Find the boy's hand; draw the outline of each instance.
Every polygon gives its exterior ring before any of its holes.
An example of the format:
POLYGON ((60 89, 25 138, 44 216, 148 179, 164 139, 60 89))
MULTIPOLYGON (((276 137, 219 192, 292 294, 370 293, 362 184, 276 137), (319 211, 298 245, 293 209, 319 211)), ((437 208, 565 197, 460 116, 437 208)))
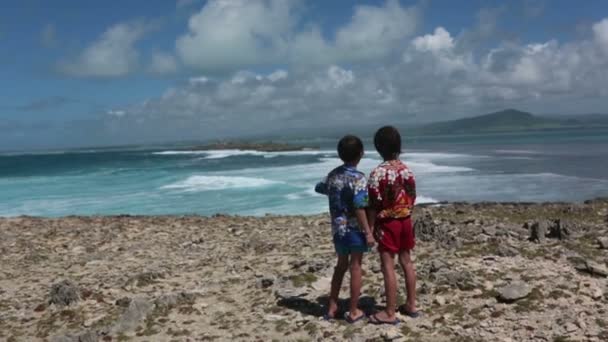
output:
POLYGON ((371 231, 368 231, 366 234, 366 239, 368 247, 373 247, 375 245, 376 241, 374 236, 371 231))

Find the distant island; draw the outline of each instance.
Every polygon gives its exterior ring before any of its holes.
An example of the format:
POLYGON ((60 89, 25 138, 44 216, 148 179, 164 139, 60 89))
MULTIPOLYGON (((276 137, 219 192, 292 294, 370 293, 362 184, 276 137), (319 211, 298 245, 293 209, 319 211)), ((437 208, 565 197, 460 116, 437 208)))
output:
POLYGON ((297 151, 318 150, 319 146, 293 145, 293 144, 269 142, 254 142, 232 141, 222 141, 204 145, 200 145, 188 148, 190 150, 204 151, 213 150, 250 150, 262 152, 280 152, 297 151))
POLYGON ((608 115, 593 114, 585 115, 559 116, 537 116, 530 113, 512 109, 509 109, 479 116, 448 121, 432 123, 415 128, 415 132, 421 134, 459 134, 482 133, 494 133, 520 131, 545 130, 573 128, 587 128, 608 127, 608 115))

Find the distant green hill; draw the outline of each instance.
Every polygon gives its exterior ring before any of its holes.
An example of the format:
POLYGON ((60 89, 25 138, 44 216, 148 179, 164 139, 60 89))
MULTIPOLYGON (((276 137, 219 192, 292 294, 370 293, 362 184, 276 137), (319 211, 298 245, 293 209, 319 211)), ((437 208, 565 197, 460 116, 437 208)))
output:
POLYGON ((546 117, 536 116, 530 113, 512 109, 509 109, 479 116, 429 124, 416 128, 416 133, 423 134, 459 134, 482 133, 505 132, 532 130, 554 129, 567 128, 581 128, 603 126, 608 126, 608 116, 604 115, 586 115, 576 116, 546 117))

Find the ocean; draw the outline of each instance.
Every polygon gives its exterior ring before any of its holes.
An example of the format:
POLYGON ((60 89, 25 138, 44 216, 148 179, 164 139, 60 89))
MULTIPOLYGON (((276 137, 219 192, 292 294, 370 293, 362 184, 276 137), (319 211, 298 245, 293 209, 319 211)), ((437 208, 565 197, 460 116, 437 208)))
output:
MULTIPOLYGON (((173 146, 142 147, 126 149, 100 149, 0 154, 0 216, 28 215, 54 217, 72 215, 105 215, 128 214, 138 215, 185 214, 211 215, 217 213, 244 215, 287 214, 313 214, 327 211, 327 200, 313 191, 314 185, 332 169, 341 164, 335 151, 336 139, 314 139, 294 140, 298 144, 320 145, 320 151, 266 152, 231 150, 203 151, 177 149, 173 146)), ((445 201, 518 201, 533 202, 560 201, 577 202, 608 195, 608 129, 587 129, 458 136, 445 136, 405 138, 402 158, 416 174, 419 204, 445 201)), ((364 139, 366 153, 358 168, 367 174, 381 161, 369 139, 364 139)))

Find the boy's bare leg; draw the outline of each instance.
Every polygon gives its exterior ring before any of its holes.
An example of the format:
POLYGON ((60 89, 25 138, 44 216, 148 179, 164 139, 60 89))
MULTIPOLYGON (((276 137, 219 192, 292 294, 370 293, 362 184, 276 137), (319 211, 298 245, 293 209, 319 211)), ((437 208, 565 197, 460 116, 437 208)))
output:
POLYGON ((399 254, 399 260, 405 276, 406 288, 407 295, 406 306, 406 310, 410 312, 416 312, 416 274, 414 265, 411 259, 410 252, 408 251, 401 251, 399 254))
POLYGON ((330 318, 334 318, 338 307, 338 302, 339 294, 343 279, 345 274, 348 269, 349 265, 349 255, 338 255, 338 259, 332 278, 330 295, 329 300, 327 316, 330 318))
POLYGON ((363 253, 351 253, 350 262, 350 308, 349 310, 350 318, 354 320, 360 317, 364 313, 358 309, 358 304, 361 291, 362 281, 362 273, 361 269, 362 259, 363 253))
POLYGON ((382 312, 375 314, 376 318, 382 321, 392 321, 396 319, 395 314, 397 303, 397 294, 396 277, 394 267, 394 254, 386 251, 380 252, 382 270, 384 277, 386 300, 386 309, 382 312))

